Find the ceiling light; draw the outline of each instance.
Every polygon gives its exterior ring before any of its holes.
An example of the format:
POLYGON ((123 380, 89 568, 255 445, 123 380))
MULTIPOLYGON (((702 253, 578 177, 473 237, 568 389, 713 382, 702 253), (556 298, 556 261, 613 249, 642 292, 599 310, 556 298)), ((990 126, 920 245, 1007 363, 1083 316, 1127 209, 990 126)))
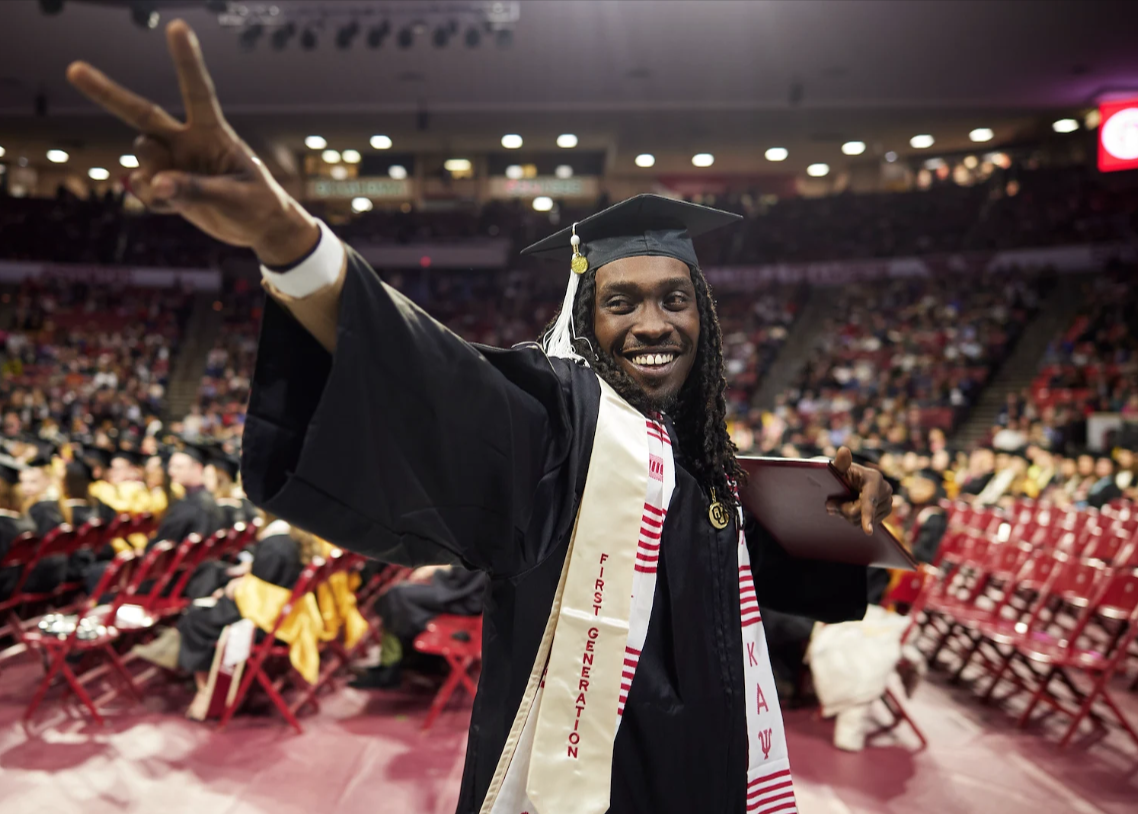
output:
POLYGON ((508 165, 505 171, 506 177, 512 180, 518 180, 524 178, 524 171, 521 165, 508 165))
POLYGON ((349 172, 345 166, 341 164, 337 164, 331 168, 330 173, 331 177, 336 180, 345 180, 348 178, 349 172))
POLYGON ((850 141, 843 144, 841 148, 844 155, 855 156, 863 154, 866 149, 866 144, 861 141, 850 141))
POLYGON ((389 167, 388 172, 389 177, 395 180, 403 180, 407 178, 408 172, 406 168, 401 165, 396 164, 389 167))
POLYGON ((322 160, 327 163, 332 164, 340 163, 341 157, 339 152, 333 149, 326 149, 321 154, 322 160))
POLYGON ((765 150, 765 157, 768 161, 777 162, 785 160, 788 156, 788 149, 781 147, 773 147, 765 150))
POLYGON ((692 163, 694 166, 703 168, 711 166, 714 162, 714 158, 712 154, 706 153, 702 153, 692 156, 692 163))
POLYGON ((535 211, 547 212, 553 209, 553 202, 551 198, 547 196, 541 196, 533 199, 533 207, 535 211))
POLYGON ((649 168, 653 166, 655 162, 655 157, 651 154, 644 153, 636 156, 635 161, 636 166, 643 168, 649 168))
POLYGON ((0 157, 2 157, 6 154, 6 150, 1 146, 0 147, 0 157))
POLYGON ((1058 133, 1070 133, 1076 131, 1079 127, 1078 122, 1074 119, 1066 118, 1055 121, 1052 126, 1053 130, 1058 133))
POLYGON ((974 129, 969 133, 969 137, 972 142, 978 142, 978 143, 990 141, 994 137, 994 133, 992 129, 984 127, 974 129))
POLYGON ((391 138, 385 135, 373 135, 370 140, 371 147, 378 150, 385 150, 391 148, 392 144, 391 138))
POLYGON ((357 150, 351 149, 342 151, 341 155, 344 162, 350 164, 358 164, 361 160, 361 155, 357 150))
POLYGON ((885 153, 884 159, 889 163, 893 163, 897 161, 898 156, 896 152, 892 151, 889 151, 885 153))
POLYGON ((1084 125, 1087 130, 1094 130, 1101 124, 1101 112, 1097 109, 1092 109, 1084 116, 1084 125))
POLYGON ((132 154, 125 154, 120 156, 119 162, 122 167, 129 168, 135 168, 139 167, 139 162, 136 156, 132 154))
POLYGON ((46 156, 49 161, 53 163, 66 163, 69 158, 69 154, 65 151, 57 149, 52 149, 47 151, 46 156))
POLYGON ((521 136, 517 134, 508 134, 501 137, 501 145, 507 149, 517 149, 521 147, 523 143, 523 140, 521 136))
POLYGON ((816 163, 808 166, 807 170, 807 174, 812 177, 824 177, 829 173, 830 169, 829 165, 825 163, 816 163))
POLYGON ((304 142, 306 147, 313 150, 322 150, 327 147, 327 142, 322 136, 316 135, 311 135, 306 137, 304 142))
POLYGON ((562 134, 557 137, 556 143, 558 147, 568 149, 576 147, 578 143, 578 137, 574 134, 562 134))
POLYGON ((460 172, 465 172, 471 170, 472 165, 470 160, 463 158, 448 159, 444 163, 444 168, 449 172, 455 173, 460 172))
POLYGON ((976 169, 980 163, 976 155, 969 155, 964 158, 962 162, 965 168, 970 169, 976 169))
POLYGON ((931 147, 935 142, 934 136, 927 134, 914 135, 910 140, 910 144, 913 148, 920 149, 925 149, 931 147))
POLYGON ((562 180, 571 178, 573 175, 573 168, 569 165, 558 165, 555 170, 555 176, 562 180))
POLYGON ((351 203, 351 207, 354 212, 359 213, 367 212, 373 210, 373 203, 369 198, 363 197, 357 197, 352 199, 351 203))
POLYGON ((88 177, 93 180, 100 181, 106 180, 111 176, 107 169, 100 167, 93 167, 88 170, 88 177))

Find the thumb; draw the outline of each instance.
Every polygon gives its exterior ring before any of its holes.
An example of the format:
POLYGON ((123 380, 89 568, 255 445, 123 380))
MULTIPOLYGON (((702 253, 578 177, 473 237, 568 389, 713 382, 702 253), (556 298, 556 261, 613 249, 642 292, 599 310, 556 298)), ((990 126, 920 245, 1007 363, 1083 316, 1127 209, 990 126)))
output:
POLYGON ((852 463, 852 452, 848 447, 842 446, 838 451, 833 461, 833 465, 838 471, 844 475, 849 471, 852 463))

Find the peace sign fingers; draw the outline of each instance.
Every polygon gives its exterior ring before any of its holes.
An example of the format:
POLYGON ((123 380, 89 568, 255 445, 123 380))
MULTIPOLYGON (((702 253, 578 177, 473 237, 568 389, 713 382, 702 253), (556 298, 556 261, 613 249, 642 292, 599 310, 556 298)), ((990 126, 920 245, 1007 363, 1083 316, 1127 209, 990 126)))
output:
POLYGON ((192 29, 183 20, 176 20, 167 25, 167 36, 168 46, 176 68, 189 124, 210 127, 220 125, 224 120, 212 80, 205 65, 198 40, 192 29))
POLYGON ((129 125, 146 134, 161 137, 168 136, 182 129, 183 125, 172 117, 158 105, 136 94, 115 82, 100 71, 84 62, 74 62, 68 68, 67 77, 72 84, 93 101, 129 125))

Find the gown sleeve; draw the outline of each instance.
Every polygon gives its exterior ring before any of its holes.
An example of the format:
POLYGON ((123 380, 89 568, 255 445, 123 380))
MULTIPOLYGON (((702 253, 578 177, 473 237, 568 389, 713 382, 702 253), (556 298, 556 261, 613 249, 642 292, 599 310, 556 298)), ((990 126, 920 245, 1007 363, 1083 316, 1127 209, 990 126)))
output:
MULTIPOLYGON (((253 503, 337 545, 378 559, 402 564, 455 563, 501 575, 522 570, 533 555, 524 546, 538 481, 552 466, 548 390, 519 387, 501 371, 510 367, 509 356, 527 351, 483 351, 459 338, 383 282, 359 255, 349 249, 340 305, 335 355, 330 354, 271 297, 266 302, 243 442, 242 480, 253 503)), ((549 377, 557 375, 542 357, 549 377)))
POLYGON ((790 555, 747 513, 745 519, 745 533, 759 606, 828 623, 859 620, 864 617, 867 604, 867 569, 863 566, 797 558, 790 555))

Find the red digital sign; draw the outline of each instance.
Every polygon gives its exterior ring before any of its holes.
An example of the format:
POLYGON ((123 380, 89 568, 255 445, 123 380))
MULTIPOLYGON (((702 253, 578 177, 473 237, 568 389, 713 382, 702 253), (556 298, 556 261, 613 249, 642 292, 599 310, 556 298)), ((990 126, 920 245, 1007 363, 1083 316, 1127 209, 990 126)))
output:
POLYGON ((1100 171, 1107 172, 1138 168, 1138 97, 1100 104, 1098 164, 1100 171))

